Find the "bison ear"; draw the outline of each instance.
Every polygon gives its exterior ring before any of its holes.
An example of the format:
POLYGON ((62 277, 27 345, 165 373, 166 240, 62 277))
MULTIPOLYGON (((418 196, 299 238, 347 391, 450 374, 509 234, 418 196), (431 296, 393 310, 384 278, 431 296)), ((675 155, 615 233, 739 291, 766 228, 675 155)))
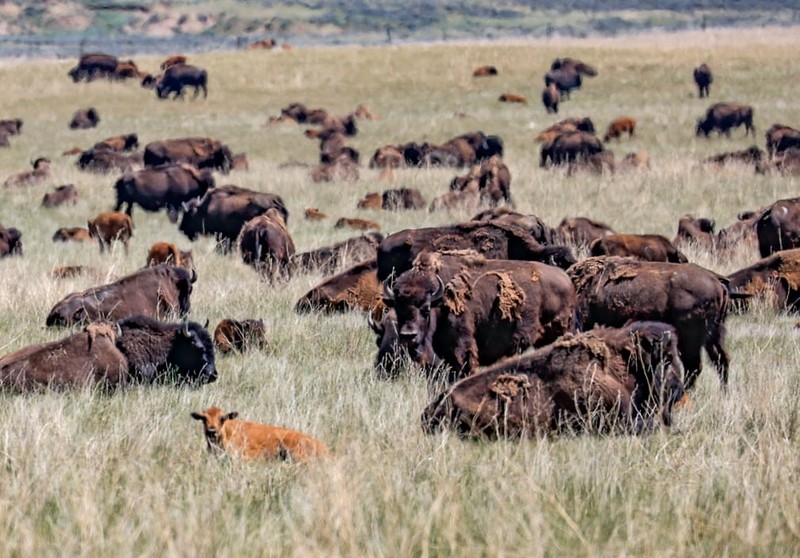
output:
POLYGON ((239 416, 239 412, 231 412, 224 415, 221 418, 223 422, 227 420, 230 420, 235 419, 239 416))
POLYGON ((193 412, 189 415, 194 419, 196 420, 205 421, 206 416, 201 413, 197 412, 193 412))
POLYGON ((203 329, 208 329, 210 322, 208 318, 207 319, 203 327, 205 328, 203 329))

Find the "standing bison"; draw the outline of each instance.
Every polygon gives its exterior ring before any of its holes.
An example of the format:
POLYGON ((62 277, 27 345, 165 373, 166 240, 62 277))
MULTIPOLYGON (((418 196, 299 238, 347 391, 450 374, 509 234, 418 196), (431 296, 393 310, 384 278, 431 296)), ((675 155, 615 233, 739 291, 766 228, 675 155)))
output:
POLYGON ((693 70, 693 75, 696 86, 697 84, 699 98, 708 97, 710 93, 710 84, 713 83, 713 76, 711 71, 707 64, 703 63, 693 70))
POLYGON ((196 99, 201 89, 205 99, 207 96, 207 74, 206 70, 192 65, 184 64, 177 64, 166 69, 161 79, 156 86, 156 94, 159 99, 167 99, 172 92, 175 99, 183 96, 183 89, 188 86, 194 87, 194 97, 196 99))
POLYGON ((263 214, 255 217, 244 224, 238 239, 239 248, 244 263, 255 267, 258 271, 271 278, 279 277, 288 278, 290 273, 290 265, 295 254, 295 246, 281 214, 276 208, 270 208, 263 214))
POLYGON ((581 159, 585 159, 591 156, 605 151, 601 141, 592 133, 580 131, 564 132, 556 136, 552 140, 544 142, 540 150, 540 167, 559 165, 576 162, 581 159))
POLYGON ((185 138, 151 142, 145 146, 144 155, 144 164, 147 168, 169 163, 187 163, 199 169, 211 168, 226 173, 230 171, 233 165, 233 155, 229 147, 215 139, 200 137, 185 138))
POLYGON ((753 109, 751 106, 734 103, 718 103, 713 105, 708 109, 704 118, 698 120, 696 132, 697 136, 703 135, 708 138, 710 133, 714 131, 729 138, 731 129, 744 125, 745 127, 745 136, 751 133, 755 137, 755 128, 753 124, 753 109))
POLYGON ((176 222, 179 211, 184 203, 194 198, 202 196, 216 184, 211 171, 207 169, 199 170, 189 164, 180 163, 162 165, 122 176, 114 185, 117 199, 114 211, 118 211, 127 203, 126 213, 130 216, 135 203, 147 211, 157 211, 166 207, 171 222, 176 222))

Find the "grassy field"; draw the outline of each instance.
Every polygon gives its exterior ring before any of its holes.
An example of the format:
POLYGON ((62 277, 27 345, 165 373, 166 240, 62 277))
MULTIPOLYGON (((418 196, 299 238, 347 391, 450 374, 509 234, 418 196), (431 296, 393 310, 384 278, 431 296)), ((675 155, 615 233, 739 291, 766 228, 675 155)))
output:
MULTIPOLYGON (((355 233, 333 228, 333 219, 314 223, 302 220, 303 208, 316 206, 332 216, 361 216, 379 221, 385 231, 465 220, 467 213, 357 211, 354 204, 367 192, 402 186, 418 187, 428 200, 445 191, 453 170, 402 170, 391 185, 366 167, 356 183, 312 184, 305 168, 281 168, 286 161, 316 162, 318 146, 293 125, 264 126, 266 119, 294 100, 344 114, 364 102, 382 119, 363 123, 352 143, 366 160, 378 145, 416 140, 440 142, 456 134, 478 129, 504 137, 517 207, 555 225, 565 216, 589 215, 625 232, 674 234, 679 216, 688 213, 715 218, 720 227, 733 223, 736 213, 798 194, 798 178, 756 176, 750 168, 705 169, 697 162, 709 154, 763 143, 763 132, 774 122, 800 125, 795 86, 800 78, 797 28, 592 40, 297 49, 287 52, 218 53, 193 57, 211 75, 208 100, 165 102, 132 83, 73 84, 66 76, 70 63, 45 60, 0 61, 1 118, 24 118, 23 134, 0 152, 0 182, 39 155, 53 160, 54 176, 49 185, 0 191, 0 223, 22 229, 26 255, 0 261, 0 354, 67 334, 43 328, 48 309, 64 296, 139 268, 152 242, 163 239, 193 250, 199 276, 192 299, 191 320, 215 323, 223 317, 260 317, 269 325, 270 350, 218 359, 219 381, 203 388, 143 387, 109 395, 90 391, 0 396, 0 554, 7 556, 796 556, 800 551, 800 501, 794 488, 800 481, 800 349, 796 318, 765 309, 730 319, 731 384, 725 397, 710 365, 699 379, 691 408, 678 413, 674 430, 640 438, 573 436, 515 442, 469 442, 448 435, 424 436, 418 418, 431 396, 423 378, 412 370, 393 383, 376 380, 372 370, 374 340, 363 315, 297 316, 293 303, 322 277, 302 275, 283 285, 266 285, 235 256, 219 256, 208 238, 190 244, 163 215, 134 210, 135 232, 128 258, 120 248, 100 258, 95 246, 54 245, 49 238, 59 226, 77 226, 113 205, 113 177, 81 174, 62 150, 135 130, 145 142, 171 137, 210 135, 249 155, 251 169, 217 181, 281 194, 290 208, 289 228, 300 251, 343 239, 355 233), (599 177, 539 170, 535 132, 563 117, 590 115, 600 128, 623 113, 639 119, 636 139, 611 145, 618 158, 631 149, 648 149, 652 170, 599 177), (240 413, 242 418, 301 429, 328 443, 335 457, 312 466, 215 460, 207 456, 200 426, 188 414, 214 404, 240 413), (554 56, 578 57, 597 66, 600 73, 564 104, 558 117, 548 116, 539 102, 543 74, 554 56), (695 121, 712 101, 752 103, 759 132, 755 141, 736 130, 731 139, 695 139, 695 121), (38 206, 49 186, 74 182, 82 199, 75 207, 47 210, 38 206), (716 72, 710 100, 697 100, 690 70, 704 60, 716 72), (97 130, 71 131, 66 127, 74 109, 96 106, 102 120, 97 130), (58 282, 47 276, 54 265, 94 265, 97 274, 58 282), (476 81, 470 71, 483 63, 497 65, 500 76, 476 81), (503 91, 525 94, 530 105, 504 105, 495 100, 503 91)), ((753 262, 758 255, 742 249, 728 258, 689 250, 690 259, 725 274, 753 262)), ((142 69, 156 70, 159 59, 136 59, 142 69)))

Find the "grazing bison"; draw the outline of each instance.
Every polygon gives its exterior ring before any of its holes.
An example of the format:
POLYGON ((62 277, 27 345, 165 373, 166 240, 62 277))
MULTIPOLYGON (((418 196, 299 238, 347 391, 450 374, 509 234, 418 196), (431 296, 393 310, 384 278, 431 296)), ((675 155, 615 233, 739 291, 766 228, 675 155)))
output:
POLYGON ((730 163, 737 163, 751 165, 756 165, 762 161, 764 157, 764 151, 754 145, 746 149, 730 152, 726 152, 711 156, 704 159, 702 163, 720 166, 730 163))
POLYGON ((271 208, 276 208, 283 218, 288 223, 288 212, 281 197, 274 194, 249 190, 232 185, 226 185, 209 189, 202 198, 195 198, 184 204, 184 212, 178 229, 194 242, 198 235, 213 235, 224 247, 229 247, 238 237, 245 223, 253 218, 263 214, 271 208))
POLYGON ((175 99, 183 96, 183 91, 185 87, 194 87, 194 97, 196 99, 201 89, 205 99, 207 96, 207 74, 206 70, 189 64, 179 64, 168 67, 164 72, 163 76, 156 86, 156 94, 159 99, 167 99, 172 92, 175 99))
POLYGON ((178 249, 174 244, 166 242, 155 242, 149 249, 146 263, 146 267, 150 267, 161 264, 168 264, 186 269, 190 271, 194 270, 192 251, 183 251, 178 249))
POLYGON ((601 152, 605 149, 599 139, 594 135, 590 133, 581 131, 574 131, 572 132, 566 132, 558 135, 550 141, 543 143, 540 152, 540 167, 559 165, 574 162, 579 159, 588 157, 601 152))
POLYGON ((627 133, 629 139, 634 136, 637 122, 635 118, 628 116, 623 116, 615 119, 610 123, 602 142, 608 142, 612 139, 620 139, 624 133, 627 133))
POLYGON ((15 119, 10 119, 0 120, 0 134, 9 136, 14 135, 20 135, 23 124, 23 120, 17 118, 15 119))
POLYGON ((117 152, 131 151, 139 148, 138 135, 134 133, 130 133, 132 134, 120 135, 107 138, 95 144, 92 148, 92 150, 107 150, 117 152))
POLYGON ((383 309, 381 284, 377 281, 377 262, 374 258, 360 263, 324 280, 309 291, 295 304, 295 312, 300 313, 315 311, 336 312, 345 312, 357 309, 380 315, 383 309))
POLYGON ((706 218, 696 218, 691 215, 684 215, 679 220, 677 233, 673 243, 675 246, 689 244, 710 251, 716 250, 717 245, 717 237, 714 230, 715 225, 714 221, 706 218))
POLYGON ((54 306, 48 315, 46 321, 47 327, 58 326, 70 327, 75 324, 104 319, 117 320, 140 314, 154 318, 166 315, 185 316, 191 308, 190 297, 193 284, 196 280, 196 273, 174 266, 162 264, 157 266, 145 268, 111 283, 68 295, 54 306))
POLYGON ((42 206, 50 208, 68 204, 73 205, 77 203, 78 199, 78 192, 73 184, 57 186, 54 191, 44 195, 42 201, 42 206))
POLYGON ((260 272, 272 278, 279 277, 288 278, 291 261, 295 254, 295 246, 280 212, 274 208, 270 208, 261 215, 255 217, 244 224, 238 239, 239 250, 245 264, 253 266, 260 272))
POLYGON ((22 233, 17 229, 13 227, 7 228, 0 225, 0 258, 15 255, 23 256, 23 246, 21 240, 22 233))
POLYGON ((339 268, 376 257, 376 249, 384 237, 380 232, 369 232, 360 236, 351 238, 333 245, 315 249, 298 254, 294 257, 295 267, 300 270, 310 271, 315 269, 324 274, 329 275, 336 272, 339 268))
POLYGON ((416 210, 423 209, 426 204, 425 200, 419 190, 414 188, 400 188, 398 189, 390 189, 383 192, 381 196, 381 203, 380 207, 385 210, 393 211, 404 210, 416 210))
POLYGON ((800 131, 782 124, 773 124, 767 131, 765 135, 767 152, 770 158, 792 147, 800 147, 800 131))
POLYGON ((644 261, 659 262, 687 263, 688 259, 663 235, 649 234, 638 235, 632 234, 611 234, 592 242, 590 249, 591 256, 608 256, 631 257, 644 261))
POLYGON ((730 295, 725 285, 727 279, 695 264, 680 264, 642 261, 630 258, 608 257, 591 257, 576 264, 567 271, 575 286, 583 329, 587 330, 599 325, 622 327, 630 320, 652 320, 665 322, 675 327, 678 334, 678 346, 686 375, 684 379, 687 388, 691 388, 702 368, 701 351, 703 346, 718 372, 724 389, 728 382, 729 356, 724 347, 725 329, 724 323, 728 310, 730 295))
POLYGON ((414 259, 423 251, 432 251, 475 250, 488 259, 508 259, 544 262, 565 269, 577 261, 567 247, 559 246, 544 246, 527 231, 514 225, 495 221, 472 221, 451 226, 404 230, 386 237, 377 248, 378 269, 378 280, 384 281, 394 274, 396 276, 411 268, 414 259))
POLYGON ((58 341, 25 347, 0 359, 0 383, 3 387, 23 391, 51 387, 58 388, 81 387, 94 384, 115 388, 137 383, 154 383, 169 380, 180 383, 203 384, 215 381, 217 376, 212 344, 208 332, 197 323, 189 322, 178 324, 165 323, 141 316, 135 316, 115 323, 101 322, 89 324, 81 331, 58 341))
POLYGON ((611 227, 604 223, 583 217, 576 217, 574 218, 564 218, 554 231, 554 239, 562 243, 573 243, 580 246, 589 246, 595 241, 617 233, 611 227))
POLYGON ((69 77, 76 83, 83 80, 88 82, 100 78, 105 78, 110 79, 114 77, 119 62, 117 58, 108 54, 98 53, 89 53, 81 56, 78 65, 68 72, 69 77))
POLYGON ((479 366, 493 363, 500 359, 523 351, 529 347, 550 343, 566 332, 574 330, 576 300, 573 285, 564 271, 541 263, 486 259, 479 255, 456 255, 425 252, 418 256, 410 269, 400 274, 391 287, 386 284, 383 302, 395 310, 400 343, 418 365, 432 367, 443 363, 451 367, 450 380, 473 373, 479 366))
POLYGON ((473 72, 473 77, 481 77, 498 76, 498 71, 496 67, 488 65, 489 66, 483 66, 476 68, 473 72))
POLYGON ((696 132, 697 136, 703 135, 707 138, 713 130, 730 138, 730 130, 745 125, 745 137, 748 133, 752 133, 755 137, 755 128, 753 124, 753 109, 751 106, 734 103, 718 103, 709 107, 704 118, 698 120, 696 132))
POLYGON ((360 230, 380 230, 380 224, 374 221, 358 218, 350 218, 342 217, 334 224, 335 228, 343 228, 345 227, 360 230))
POLYGON ((100 120, 99 114, 95 108, 91 107, 86 109, 80 109, 75 112, 69 124, 69 129, 87 129, 96 127, 100 120))
POLYGON ((789 249, 780 251, 760 260, 752 265, 728 275, 729 288, 732 293, 739 293, 749 297, 764 297, 777 309, 793 312, 800 310, 800 249, 789 249))
POLYGON ((693 77, 698 89, 698 94, 699 98, 708 97, 710 93, 710 85, 713 81, 713 76, 711 71, 707 64, 703 63, 701 65, 693 70, 693 77))
POLYGON ((549 85, 545 87, 542 93, 542 101, 548 114, 552 113, 557 115, 558 111, 558 107, 560 100, 560 93, 556 84, 551 82, 549 85))
POLYGON ((459 381, 434 399, 422 414, 423 430, 429 433, 447 427, 464 436, 492 438, 498 437, 517 438, 577 430, 604 433, 618 431, 639 434, 672 424, 672 408, 685 397, 674 328, 660 322, 634 322, 619 329, 601 328, 585 333, 566 335, 552 344, 527 354, 514 357, 459 381))
POLYGON ((52 237, 52 242, 67 242, 71 241, 80 242, 93 242, 97 240, 91 236, 88 229, 79 227, 65 227, 57 230, 52 237))
POLYGON ((131 216, 133 205, 137 204, 147 211, 157 211, 166 207, 170 221, 175 223, 182 205, 189 200, 203 196, 210 189, 216 185, 211 171, 207 169, 199 170, 189 164, 180 163, 176 164, 167 164, 124 175, 115 183, 116 199, 115 211, 119 211, 127 203, 126 213, 131 216))
POLYGON ((88 172, 103 173, 107 174, 115 171, 131 172, 134 168, 143 166, 144 162, 142 152, 136 152, 127 154, 105 149, 91 149, 82 152, 75 164, 81 169, 88 172))
POLYGON ((185 138, 151 142, 145 146, 144 155, 144 166, 153 167, 169 163, 189 163, 199 169, 212 168, 224 173, 230 172, 233 162, 233 155, 229 147, 214 139, 201 137, 185 138))
POLYGON ((248 319, 240 320, 227 318, 220 321, 214 331, 213 339, 215 348, 224 355, 233 351, 243 352, 251 348, 262 350, 267 347, 266 327, 262 319, 248 319))
POLYGON ((513 103, 527 103, 527 99, 523 96, 518 94, 512 93, 504 93, 499 96, 498 101, 502 102, 513 103))
POLYGON ((777 251, 795 248, 800 248, 800 198, 792 198, 778 201, 765 208, 756 224, 756 229, 758 240, 759 250, 761 257, 766 257, 777 251))
POLYGON ((552 85, 555 86, 561 95, 568 99, 570 96, 570 92, 574 89, 579 89, 582 85, 582 79, 581 74, 570 68, 562 68, 549 71, 545 76, 545 86, 548 87, 552 85))
POLYGON ((51 172, 50 167, 51 163, 49 159, 41 157, 32 162, 33 169, 29 171, 23 171, 9 176, 4 183, 4 187, 13 187, 35 185, 49 180, 51 176, 51 172))
POLYGON ((133 222, 130 216, 119 212, 102 212, 94 219, 87 222, 88 231, 90 237, 97 239, 101 253, 103 253, 105 248, 111 246, 112 241, 119 241, 123 243, 126 255, 127 255, 129 247, 129 240, 132 236, 134 227, 133 222))
POLYGON ((592 120, 588 117, 582 118, 569 118, 561 121, 551 126, 539 133, 535 139, 536 142, 543 143, 552 141, 557 136, 567 132, 582 131, 591 134, 595 134, 595 128, 592 120))

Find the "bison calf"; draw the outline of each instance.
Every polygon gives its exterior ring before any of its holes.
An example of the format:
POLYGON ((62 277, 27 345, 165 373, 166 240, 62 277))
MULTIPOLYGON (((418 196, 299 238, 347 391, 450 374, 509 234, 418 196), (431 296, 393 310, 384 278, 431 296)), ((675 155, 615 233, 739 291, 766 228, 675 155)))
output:
POLYGON ((609 125, 606 133, 603 139, 604 142, 608 142, 611 139, 620 139, 623 134, 627 132, 629 139, 635 135, 635 130, 637 122, 635 118, 628 116, 622 116, 612 121, 609 125))
POLYGON ((78 197, 77 191, 74 185, 69 184, 67 185, 62 185, 55 188, 54 192, 48 193, 43 196, 42 202, 42 206, 50 208, 68 204, 73 205, 77 203, 78 197))
POLYGON ((90 108, 86 109, 80 109, 75 112, 69 124, 69 129, 87 129, 96 127, 100 120, 99 114, 95 108, 90 108))
POLYGON ((148 253, 146 265, 149 267, 163 263, 172 265, 190 270, 194 269, 193 262, 192 252, 179 250, 174 244, 165 242, 156 242, 151 247, 148 253))
POLYGON ((242 352, 251 347, 258 349, 263 349, 267 347, 266 330, 263 320, 249 319, 243 320, 227 319, 223 319, 215 328, 213 337, 215 346, 220 353, 226 354, 233 351, 242 352))
POLYGON ((128 253, 129 245, 129 240, 133 233, 133 222, 130 216, 124 213, 118 212, 102 212, 95 219, 87 222, 89 236, 98 240, 101 254, 104 252, 105 246, 110 248, 112 241, 119 241, 123 243, 126 255, 128 253))

